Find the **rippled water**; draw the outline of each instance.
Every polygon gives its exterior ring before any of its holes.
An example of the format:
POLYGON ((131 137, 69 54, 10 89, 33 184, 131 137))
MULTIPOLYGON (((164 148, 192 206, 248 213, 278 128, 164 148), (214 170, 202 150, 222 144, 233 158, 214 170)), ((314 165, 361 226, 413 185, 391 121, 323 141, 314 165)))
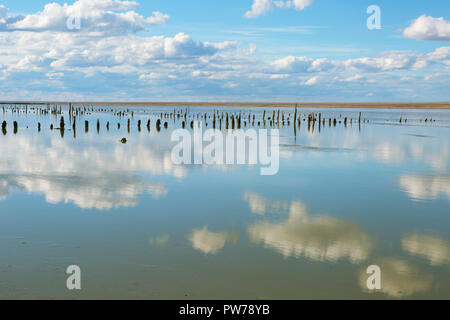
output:
MULTIPOLYGON (((450 140, 450 112, 446 110, 354 110, 335 109, 313 110, 298 109, 302 124, 294 128, 293 109, 284 109, 285 123, 280 123, 280 162, 278 175, 260 176, 260 166, 238 165, 175 165, 171 159, 173 129, 180 128, 184 117, 162 117, 168 126, 157 131, 155 123, 162 113, 174 113, 173 108, 110 107, 91 111, 76 117, 76 132, 72 130, 67 107, 62 108, 66 123, 64 131, 58 130, 61 115, 37 114, 32 106, 14 113, 7 105, 0 113, 0 122, 7 121, 7 128, 0 137, 0 298, 29 298, 210 299, 297 299, 336 298, 347 299, 450 298, 450 173, 449 162, 450 140), (66 267, 77 264, 82 269, 82 291, 69 291, 66 287, 66 267), (371 265, 379 265, 382 273, 382 290, 368 291, 366 268, 371 265), (311 112, 320 113, 325 122, 308 127, 307 116, 311 112), (329 126, 328 118, 337 119, 336 125, 329 126), (365 121, 358 124, 359 111, 365 121), (85 120, 89 121, 89 131, 85 132, 85 120), (17 132, 12 128, 15 120, 18 124, 17 132), (142 123, 140 132, 136 124, 140 119, 142 123), (150 118, 150 130, 145 126, 150 118), (97 118, 101 126, 97 132, 97 118), (130 118, 130 132, 126 126, 130 118), (127 114, 118 116, 120 110, 127 114)), ((263 108, 219 108, 191 107, 175 109, 175 114, 188 112, 186 123, 198 118, 211 129, 213 112, 255 116, 255 126, 263 127, 263 108)), ((279 109, 266 109, 268 116, 279 109)), ((243 130, 253 125, 246 120, 243 130)))

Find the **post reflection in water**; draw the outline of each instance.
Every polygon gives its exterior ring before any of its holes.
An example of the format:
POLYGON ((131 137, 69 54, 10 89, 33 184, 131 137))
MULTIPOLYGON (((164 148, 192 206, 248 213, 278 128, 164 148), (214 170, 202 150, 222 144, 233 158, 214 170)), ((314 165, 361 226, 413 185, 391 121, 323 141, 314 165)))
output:
POLYGON ((197 299, 318 298, 450 298, 450 219, 448 208, 450 198, 449 139, 450 116, 447 111, 327 109, 280 108, 137 107, 71 106, 4 106, 1 114, 0 159, 0 298, 73 297, 57 283, 65 283, 63 268, 78 263, 87 275, 85 288, 76 296, 83 298, 136 298, 197 299), (182 128, 191 132, 198 127, 221 131, 225 137, 240 130, 257 129, 280 129, 279 172, 272 176, 262 176, 256 165, 175 165, 172 159, 172 131, 182 128), (382 273, 382 290, 368 291, 366 268, 378 264, 382 273))

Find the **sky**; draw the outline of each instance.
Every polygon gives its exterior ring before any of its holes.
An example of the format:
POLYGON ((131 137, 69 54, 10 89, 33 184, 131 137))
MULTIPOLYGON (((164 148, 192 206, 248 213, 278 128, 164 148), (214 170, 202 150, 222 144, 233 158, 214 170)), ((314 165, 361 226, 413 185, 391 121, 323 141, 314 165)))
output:
POLYGON ((83 101, 222 101, 324 102, 450 101, 450 1, 396 0, 197 0, 132 1, 108 0, 49 1, 45 0, 0 0, 0 101, 56 100, 83 101), (373 4, 379 8, 380 19, 372 19, 375 11, 366 12, 373 4), (378 28, 368 28, 368 20, 380 23, 378 28))

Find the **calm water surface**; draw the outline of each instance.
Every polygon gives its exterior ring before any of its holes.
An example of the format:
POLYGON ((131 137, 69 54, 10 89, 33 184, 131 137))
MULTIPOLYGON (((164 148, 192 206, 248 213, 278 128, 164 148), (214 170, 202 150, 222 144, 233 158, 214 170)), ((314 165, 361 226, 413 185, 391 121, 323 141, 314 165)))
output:
MULTIPOLYGON (((120 299, 410 299, 428 298, 450 299, 450 111, 384 110, 299 110, 302 119, 300 127, 293 127, 293 109, 284 109, 285 124, 280 123, 280 167, 278 175, 260 176, 260 166, 239 166, 173 165, 171 151, 175 144, 170 138, 172 131, 181 127, 182 118, 165 118, 168 128, 155 129, 161 113, 172 113, 174 108, 110 108, 77 116, 76 133, 72 129, 67 108, 62 109, 66 122, 64 136, 58 129, 61 115, 37 115, 32 107, 17 113, 6 107, 0 114, 0 122, 7 121, 6 131, 0 134, 0 298, 5 299, 89 299, 93 298, 120 299), (66 267, 79 264, 82 271, 82 291, 66 290, 66 267), (382 290, 375 292, 368 292, 366 268, 371 265, 379 265, 382 272, 382 290), (326 125, 310 127, 304 119, 311 112, 321 112, 326 125), (359 111, 368 122, 357 125, 359 111), (328 126, 329 117, 338 119, 336 126, 328 126), (89 130, 85 133, 84 120, 89 120, 89 130), (18 129, 14 134, 13 121, 17 121, 18 129), (119 111, 127 112, 121 117, 114 115, 119 111), (142 121, 141 132, 137 127, 138 120, 142 121), (96 129, 97 118, 100 122, 100 131, 96 129), (145 126, 151 119, 150 132, 145 126), (125 136, 127 144, 119 143, 125 136), (130 118, 130 133, 126 127, 130 118)), ((188 117, 207 114, 202 125, 212 127, 212 112, 234 114, 255 115, 255 124, 262 126, 263 109, 190 107, 188 117)), ((267 117, 279 109, 267 109, 267 117)), ((187 108, 176 108, 176 112, 185 112, 187 108)))

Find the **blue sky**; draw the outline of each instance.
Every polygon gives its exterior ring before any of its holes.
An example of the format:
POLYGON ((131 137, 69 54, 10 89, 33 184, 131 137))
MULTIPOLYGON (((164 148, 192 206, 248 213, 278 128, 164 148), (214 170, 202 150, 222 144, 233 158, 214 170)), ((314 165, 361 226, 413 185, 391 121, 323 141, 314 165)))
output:
POLYGON ((448 101, 450 89, 450 1, 388 0, 365 1, 308 0, 276 1, 267 0, 189 1, 177 0, 128 2, 116 0, 90 0, 68 1, 67 7, 62 0, 45 8, 50 2, 45 0, 19 1, 0 1, 0 100, 43 100, 62 99, 67 100, 206 101, 448 101), (366 10, 372 4, 381 8, 381 30, 369 30, 366 25, 367 15, 366 10), (80 18, 80 29, 68 30, 65 22, 74 15, 80 18))

